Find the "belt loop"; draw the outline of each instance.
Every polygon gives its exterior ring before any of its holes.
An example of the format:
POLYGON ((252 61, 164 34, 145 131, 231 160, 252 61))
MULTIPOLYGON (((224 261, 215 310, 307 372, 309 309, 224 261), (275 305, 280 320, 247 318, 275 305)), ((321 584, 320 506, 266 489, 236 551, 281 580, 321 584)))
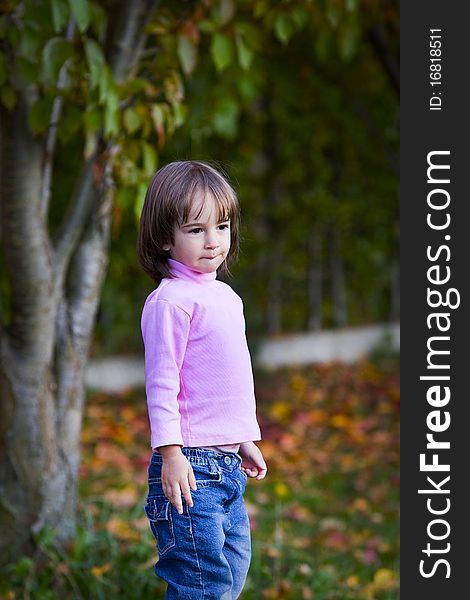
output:
POLYGON ((210 468, 210 474, 217 474, 219 471, 217 463, 213 457, 208 457, 210 468))

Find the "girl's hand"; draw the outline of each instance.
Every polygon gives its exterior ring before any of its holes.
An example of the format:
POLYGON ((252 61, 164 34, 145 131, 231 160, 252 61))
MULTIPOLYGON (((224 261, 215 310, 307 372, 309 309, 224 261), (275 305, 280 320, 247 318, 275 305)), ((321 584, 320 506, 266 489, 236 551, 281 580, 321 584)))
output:
POLYGON ((245 442, 240 445, 239 453, 243 460, 242 462, 241 469, 250 477, 256 478, 257 480, 261 480, 266 476, 267 470, 267 466, 260 449, 252 442, 245 442))
POLYGON ((191 508, 193 505, 191 494, 191 490, 197 490, 196 481, 192 467, 182 452, 180 446, 166 446, 158 448, 163 457, 162 470, 162 486, 165 496, 176 509, 179 514, 183 514, 182 495, 188 504, 191 508))

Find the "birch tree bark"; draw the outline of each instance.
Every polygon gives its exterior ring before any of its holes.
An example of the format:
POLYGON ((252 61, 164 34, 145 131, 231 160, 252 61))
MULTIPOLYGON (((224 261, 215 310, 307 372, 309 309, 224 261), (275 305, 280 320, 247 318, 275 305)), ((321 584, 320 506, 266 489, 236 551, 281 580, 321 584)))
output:
POLYGON ((312 228, 312 232, 307 242, 308 262, 307 282, 308 288, 308 331, 317 331, 322 328, 323 320, 322 308, 323 292, 323 255, 323 243, 322 228, 320 224, 316 223, 312 228))
POLYGON ((330 264, 331 288, 332 310, 332 317, 334 325, 338 327, 344 326, 347 322, 347 306, 346 283, 345 277, 343 253, 341 241, 341 232, 337 226, 332 228, 331 233, 330 264))
MULTIPOLYGON (((7 323, 4 314, 0 320, 0 528, 0 562, 7 562, 34 549, 36 535, 46 526, 54 530, 59 542, 74 536, 77 501, 77 482, 80 451, 80 435, 84 396, 84 374, 99 297, 106 270, 111 211, 114 191, 109 160, 112 150, 97 133, 96 151, 81 163, 68 208, 53 240, 49 234, 47 210, 54 140, 49 136, 46 144, 30 131, 27 115, 36 95, 35 86, 29 85, 20 90, 13 110, 0 109, 0 216, 0 229, 11 299, 11 317, 7 323)), ((123 82, 132 74, 145 41, 145 26, 157 4, 156 0, 135 0, 131 2, 118 2, 110 18, 107 60, 116 81, 123 82)))

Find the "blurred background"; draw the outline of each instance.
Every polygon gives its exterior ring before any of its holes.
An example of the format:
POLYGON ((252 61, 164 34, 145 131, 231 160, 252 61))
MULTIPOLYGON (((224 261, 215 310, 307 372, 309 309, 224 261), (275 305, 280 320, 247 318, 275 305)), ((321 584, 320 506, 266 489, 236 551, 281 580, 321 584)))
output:
POLYGON ((147 185, 156 169, 169 161, 189 158, 207 160, 224 171, 237 190, 242 210, 242 250, 227 281, 244 299, 247 334, 254 361, 258 411, 269 474, 264 482, 249 482, 246 497, 252 524, 253 563, 242 599, 389 600, 398 598, 398 433, 399 383, 397 333, 399 314, 399 119, 399 9, 397 0, 224 0, 164 1, 14 0, 0 2, 0 132, 1 136, 0 375, 0 525, 4 534, 0 598, 163 598, 163 588, 152 573, 157 554, 143 510, 149 454, 149 432, 142 378, 141 309, 154 284, 137 264, 136 247, 138 221, 147 185), (24 467, 32 459, 36 477, 24 467), (99 363, 107 367, 86 378, 99 363))
POLYGON ((188 13, 175 15, 173 7, 160 5, 153 35, 165 47, 150 64, 163 79, 163 100, 170 102, 147 107, 131 106, 124 114, 123 146, 118 171, 120 184, 114 209, 110 268, 103 292, 98 319, 96 351, 106 353, 141 348, 140 332, 133 324, 139 319, 143 295, 152 289, 152 282, 140 272, 135 260, 136 223, 147 183, 156 167, 176 159, 197 158, 218 162, 236 187, 242 207, 243 235, 240 260, 233 268, 233 285, 245 299, 247 324, 251 337, 395 320, 399 313, 398 242, 398 71, 398 17, 396 3, 389 1, 341 1, 309 2, 258 2, 182 3, 188 13), (159 118, 176 130, 163 138, 155 134, 159 118))

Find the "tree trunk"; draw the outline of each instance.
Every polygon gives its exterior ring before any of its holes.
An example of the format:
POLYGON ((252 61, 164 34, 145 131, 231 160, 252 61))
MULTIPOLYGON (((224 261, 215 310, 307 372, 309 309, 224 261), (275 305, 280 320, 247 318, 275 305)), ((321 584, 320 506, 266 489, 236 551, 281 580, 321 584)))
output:
MULTIPOLYGON (((0 529, 0 555, 5 562, 33 549, 35 536, 46 525, 56 531, 58 540, 68 539, 74 534, 83 392, 83 375, 93 323, 106 266, 106 251, 110 214, 100 209, 97 191, 91 175, 91 165, 80 174, 77 186, 81 193, 83 221, 87 212, 85 232, 79 241, 68 265, 64 261, 66 248, 60 256, 49 240, 41 206, 41 149, 27 128, 28 97, 21 97, 12 113, 2 115, 2 219, 3 241, 12 301, 11 323, 0 331, 0 424, 0 529), (70 265, 67 290, 65 274, 70 265), (94 202, 96 215, 88 209, 94 202)), ((73 223, 81 230, 75 214, 73 223)), ((76 198, 75 209, 81 204, 76 198)))
POLYGON ((341 243, 341 234, 338 227, 334 227, 331 232, 330 266, 331 284, 332 308, 332 317, 334 325, 340 327, 345 325, 347 321, 347 305, 344 266, 341 243))
MULTIPOLYGON (((49 236, 44 200, 44 144, 29 131, 27 113, 36 96, 32 86, 18 94, 17 104, 11 112, 0 109, 0 180, 1 234, 11 298, 11 320, 5 324, 0 313, 0 532, 0 563, 7 563, 33 551, 36 536, 46 526, 53 529, 59 542, 72 538, 75 531, 80 440, 84 393, 84 375, 98 302, 106 270, 113 190, 109 163, 102 162, 99 169, 95 169, 97 162, 113 152, 101 143, 101 153, 83 162, 67 212, 53 242, 49 236), (96 181, 95 172, 104 172, 101 182, 96 181)), ((129 3, 118 3, 113 30, 120 40, 110 41, 109 60, 116 79, 122 82, 135 65, 142 47, 145 25, 156 5, 155 0, 137 0, 129 3)))
POLYGON ((281 332, 281 312, 282 308, 281 297, 281 282, 280 267, 282 259, 282 239, 277 235, 271 239, 271 251, 269 255, 268 276, 268 296, 266 316, 266 325, 268 335, 275 335, 281 332))
POLYGON ((323 243, 321 227, 318 223, 313 226, 311 235, 308 241, 308 272, 307 276, 308 290, 308 330, 313 331, 321 330, 323 321, 322 309, 323 291, 322 287, 323 273, 323 264, 322 251, 323 243))

